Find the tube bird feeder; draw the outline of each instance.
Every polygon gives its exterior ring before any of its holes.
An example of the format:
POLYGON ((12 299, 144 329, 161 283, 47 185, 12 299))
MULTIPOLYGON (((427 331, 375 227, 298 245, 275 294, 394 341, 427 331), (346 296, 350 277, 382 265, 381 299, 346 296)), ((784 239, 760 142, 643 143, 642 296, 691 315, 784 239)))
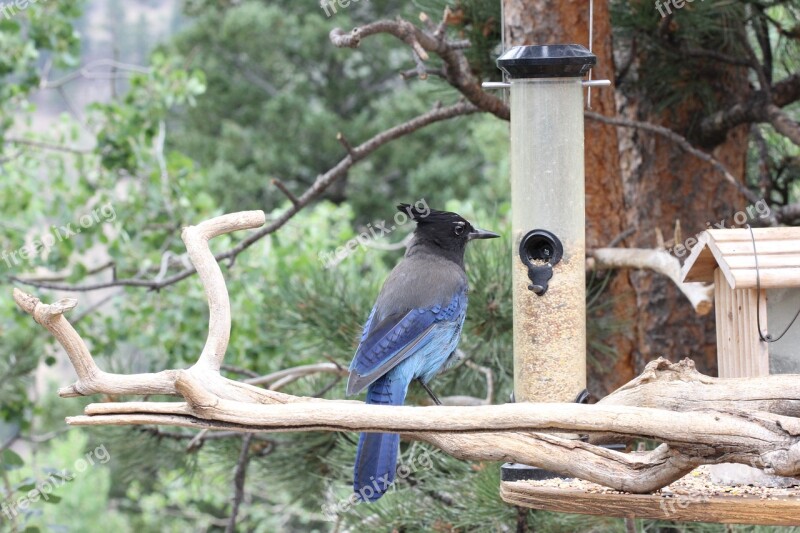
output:
POLYGON ((509 50, 498 59, 497 64, 510 78, 511 132, 511 189, 512 201, 514 337, 514 397, 517 402, 575 402, 586 388, 585 210, 583 86, 581 79, 596 62, 596 57, 582 45, 566 45, 518 46, 509 50))

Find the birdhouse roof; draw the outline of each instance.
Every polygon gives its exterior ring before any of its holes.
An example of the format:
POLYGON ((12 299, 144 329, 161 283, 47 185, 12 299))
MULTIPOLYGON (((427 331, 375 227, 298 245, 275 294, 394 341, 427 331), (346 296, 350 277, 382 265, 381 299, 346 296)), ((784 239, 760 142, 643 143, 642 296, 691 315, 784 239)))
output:
POLYGON ((713 282, 715 268, 720 268, 725 278, 732 289, 756 288, 757 283, 756 270, 756 251, 760 288, 773 288, 800 287, 800 227, 778 227, 776 228, 754 228, 752 236, 748 228, 718 229, 705 230, 698 237, 698 242, 693 248, 682 269, 682 277, 684 282, 713 282), (756 242, 754 251, 753 238, 756 242))

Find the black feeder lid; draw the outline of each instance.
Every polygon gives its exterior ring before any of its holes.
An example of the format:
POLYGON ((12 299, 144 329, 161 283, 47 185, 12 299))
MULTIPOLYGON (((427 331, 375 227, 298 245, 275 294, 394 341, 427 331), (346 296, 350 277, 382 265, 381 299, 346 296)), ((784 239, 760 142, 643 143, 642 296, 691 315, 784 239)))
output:
POLYGON ((597 62, 597 57, 582 45, 576 44, 557 44, 555 45, 540 45, 518 46, 511 48, 498 58, 497 64, 511 79, 530 78, 583 77, 597 62))

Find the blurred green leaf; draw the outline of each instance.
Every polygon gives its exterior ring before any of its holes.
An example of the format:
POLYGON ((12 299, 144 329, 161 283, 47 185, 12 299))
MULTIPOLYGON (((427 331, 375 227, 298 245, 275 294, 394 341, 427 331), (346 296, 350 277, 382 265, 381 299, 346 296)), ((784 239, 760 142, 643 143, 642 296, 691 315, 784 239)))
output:
POLYGON ((10 471, 18 469, 24 466, 24 461, 17 453, 10 449, 7 449, 2 452, 2 463, 3 467, 6 471, 10 471))

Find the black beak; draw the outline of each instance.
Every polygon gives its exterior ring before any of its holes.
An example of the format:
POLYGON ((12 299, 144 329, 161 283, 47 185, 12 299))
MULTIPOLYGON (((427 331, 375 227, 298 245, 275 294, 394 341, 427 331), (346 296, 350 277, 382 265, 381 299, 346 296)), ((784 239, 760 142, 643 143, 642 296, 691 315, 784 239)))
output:
POLYGON ((490 231, 480 229, 476 229, 468 234, 468 240, 497 238, 501 236, 490 231))

